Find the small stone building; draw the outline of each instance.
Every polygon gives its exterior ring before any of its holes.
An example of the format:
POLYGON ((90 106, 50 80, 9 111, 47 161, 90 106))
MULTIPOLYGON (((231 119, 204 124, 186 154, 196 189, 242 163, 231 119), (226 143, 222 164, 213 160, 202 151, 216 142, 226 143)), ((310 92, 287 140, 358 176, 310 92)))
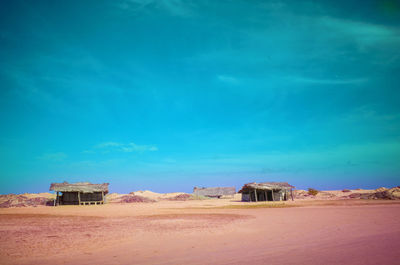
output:
POLYGON ((84 182, 72 183, 65 182, 63 183, 52 183, 50 187, 50 191, 55 191, 57 195, 55 200, 54 205, 90 205, 105 204, 105 196, 108 192, 109 183, 97 184, 92 184, 88 182, 84 182))
POLYGON ((242 201, 248 202, 269 201, 284 201, 289 199, 290 196, 293 201, 293 194, 292 189, 296 187, 291 185, 286 182, 271 182, 255 183, 251 183, 245 184, 239 192, 242 193, 242 201))
POLYGON ((223 196, 234 196, 236 192, 236 191, 235 187, 210 187, 208 188, 204 187, 194 187, 193 192, 194 195, 197 196, 202 196, 209 197, 220 198, 223 196))

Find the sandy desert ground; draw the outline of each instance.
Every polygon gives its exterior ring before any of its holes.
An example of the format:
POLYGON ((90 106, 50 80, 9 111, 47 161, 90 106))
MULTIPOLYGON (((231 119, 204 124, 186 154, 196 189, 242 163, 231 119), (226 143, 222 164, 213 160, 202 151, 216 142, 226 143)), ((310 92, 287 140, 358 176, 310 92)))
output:
POLYGON ((154 203, 111 204, 92 206, 72 206, 50 207, 44 206, 0 209, 0 264, 183 264, 378 264, 399 264, 400 256, 400 202, 383 200, 299 200, 284 202, 243 203, 235 199, 220 199, 177 201, 162 200, 154 203))

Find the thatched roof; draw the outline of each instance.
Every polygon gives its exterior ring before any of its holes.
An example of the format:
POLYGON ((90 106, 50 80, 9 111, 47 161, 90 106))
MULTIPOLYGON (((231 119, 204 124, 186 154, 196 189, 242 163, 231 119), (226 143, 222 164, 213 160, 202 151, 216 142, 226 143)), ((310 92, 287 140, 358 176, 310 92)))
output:
POLYGON ((109 190, 108 189, 109 183, 97 184, 92 184, 88 182, 83 182, 71 183, 65 182, 63 183, 51 183, 50 189, 51 191, 64 192, 78 192, 87 193, 100 192, 104 192, 104 194, 107 194, 109 190))
POLYGON ((295 187, 291 185, 286 182, 266 182, 258 183, 252 182, 254 183, 249 183, 245 184, 239 192, 239 193, 243 191, 243 190, 247 190, 251 189, 251 190, 255 189, 260 190, 289 190, 295 188, 295 187))
POLYGON ((235 187, 211 187, 207 188, 203 187, 194 187, 193 192, 195 195, 199 196, 203 196, 216 197, 226 195, 233 195, 237 192, 236 191, 235 187))

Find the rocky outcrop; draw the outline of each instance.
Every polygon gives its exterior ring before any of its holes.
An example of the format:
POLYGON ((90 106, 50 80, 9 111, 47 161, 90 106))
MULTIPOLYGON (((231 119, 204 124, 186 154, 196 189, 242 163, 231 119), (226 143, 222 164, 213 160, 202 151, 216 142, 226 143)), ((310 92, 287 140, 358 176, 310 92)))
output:
POLYGON ((346 198, 355 199, 373 199, 396 200, 400 200, 400 186, 392 188, 391 189, 383 188, 376 189, 376 192, 372 193, 355 193, 351 194, 348 196, 346 196, 346 198))
POLYGON ((400 186, 396 187, 390 189, 387 189, 383 191, 377 192, 375 194, 376 198, 381 199, 399 200, 400 198, 400 186))
POLYGON ((186 201, 194 198, 193 197, 193 196, 189 194, 181 194, 174 197, 168 198, 165 200, 176 201, 186 201))
POLYGON ((121 203, 146 203, 155 202, 157 201, 146 197, 145 197, 137 195, 128 194, 121 197, 120 198, 118 202, 121 203))
POLYGON ((33 206, 33 207, 40 206, 50 206, 54 204, 54 199, 53 199, 46 197, 32 197, 21 195, 10 194, 6 195, 0 195, 0 201, 1 199, 0 208, 20 207, 24 207, 33 206))

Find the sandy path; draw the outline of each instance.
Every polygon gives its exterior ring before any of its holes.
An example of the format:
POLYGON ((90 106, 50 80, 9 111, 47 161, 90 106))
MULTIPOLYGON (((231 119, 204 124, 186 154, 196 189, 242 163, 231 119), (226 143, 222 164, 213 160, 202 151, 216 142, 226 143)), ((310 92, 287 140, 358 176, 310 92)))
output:
POLYGON ((351 264, 398 264, 400 257, 400 204, 353 206, 319 206, 288 208, 242 209, 192 209, 192 202, 169 202, 164 204, 130 205, 110 205, 86 208, 82 207, 46 207, 15 209, 0 212, 0 260, 2 264, 200 264, 351 264))

